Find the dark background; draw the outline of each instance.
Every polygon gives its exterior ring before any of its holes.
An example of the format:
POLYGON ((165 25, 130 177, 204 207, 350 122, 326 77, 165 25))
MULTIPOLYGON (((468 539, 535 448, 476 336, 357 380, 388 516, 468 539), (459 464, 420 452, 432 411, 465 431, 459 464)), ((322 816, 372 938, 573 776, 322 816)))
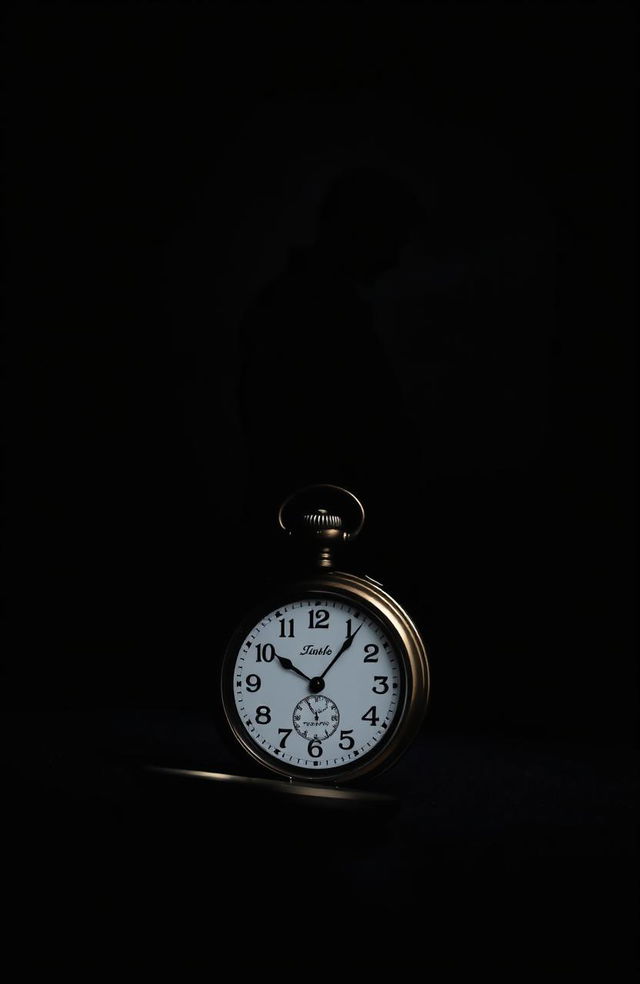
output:
MULTIPOLYGON (((104 763, 154 759, 242 771, 210 716, 222 646, 261 584, 291 571, 273 520, 280 499, 303 481, 346 481, 368 507, 368 526, 347 564, 382 579, 417 618, 431 651, 434 701, 424 735, 394 783, 423 790, 400 819, 418 844, 449 845, 429 875, 441 898, 439 939, 452 940, 471 926, 473 905, 458 909, 449 870, 482 909, 479 881, 499 879, 505 914, 523 911, 512 959, 532 962, 529 936, 542 897, 579 914, 536 953, 546 967, 556 946, 569 969, 592 957, 578 941, 585 926, 601 926, 599 958, 629 967, 634 887, 630 809, 637 706, 633 606, 635 583, 635 347, 632 272, 635 268, 635 25, 629 5, 595 3, 546 5, 23 5, 9 11, 5 34, 11 369, 8 380, 6 623, 3 690, 20 828, 50 806, 52 841, 68 836, 78 809, 100 842, 116 814, 120 860, 134 858, 154 806, 104 763), (307 421, 318 450, 317 470, 282 450, 288 417, 274 413, 266 386, 263 411, 273 423, 273 453, 244 430, 237 396, 245 318, 263 288, 284 272, 291 249, 313 242, 314 217, 333 176, 356 164, 401 174, 421 203, 422 233, 394 270, 370 289, 367 302, 405 410, 396 440, 379 442, 366 414, 346 414, 340 431, 331 394, 335 352, 314 330, 314 378, 327 378, 307 421), (516 835, 503 796, 519 789, 516 835), (99 758, 102 771, 89 780, 86 764, 99 758), (344 445, 355 448, 345 469, 344 445)), ((429 896, 427 851, 393 868, 394 849, 386 845, 341 868, 350 888, 384 870, 390 891, 409 893, 414 914, 429 896)), ((354 376, 357 396, 385 407, 385 380, 370 387, 354 376)), ((222 842, 235 807, 215 800, 222 842)), ((63 876, 44 847, 39 857, 51 885, 63 876)), ((260 812, 280 830, 282 817, 261 803, 260 812)), ((262 322, 277 349, 280 325, 262 322)), ((169 795, 162 814, 184 816, 169 795)), ((71 850, 69 869, 80 882, 78 855, 71 850)), ((312 345, 300 323, 300 345, 312 345)))

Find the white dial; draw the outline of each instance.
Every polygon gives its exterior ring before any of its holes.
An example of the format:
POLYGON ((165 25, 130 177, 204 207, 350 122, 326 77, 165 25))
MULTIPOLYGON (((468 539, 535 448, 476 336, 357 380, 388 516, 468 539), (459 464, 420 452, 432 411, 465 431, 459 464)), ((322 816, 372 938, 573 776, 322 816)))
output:
POLYGON ((266 614, 251 628, 241 643, 232 668, 233 697, 241 730, 245 731, 248 744, 281 763, 280 767, 313 772, 343 768, 374 752, 390 734, 403 699, 403 679, 400 659, 382 622, 358 603, 329 596, 293 601, 266 614))

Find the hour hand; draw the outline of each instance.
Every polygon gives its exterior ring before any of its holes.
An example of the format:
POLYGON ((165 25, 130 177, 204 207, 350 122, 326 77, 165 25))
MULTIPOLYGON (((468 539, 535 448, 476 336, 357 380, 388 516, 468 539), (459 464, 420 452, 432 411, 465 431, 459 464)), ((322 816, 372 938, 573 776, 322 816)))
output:
POLYGON ((286 670, 290 670, 308 681, 310 679, 307 675, 296 667, 294 665, 288 658, 279 656, 276 652, 275 654, 277 659, 282 667, 286 670))

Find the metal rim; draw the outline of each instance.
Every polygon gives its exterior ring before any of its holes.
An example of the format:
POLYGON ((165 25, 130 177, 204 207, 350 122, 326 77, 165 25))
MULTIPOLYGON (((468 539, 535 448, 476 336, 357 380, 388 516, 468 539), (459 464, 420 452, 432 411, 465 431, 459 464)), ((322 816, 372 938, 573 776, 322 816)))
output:
POLYGON ((151 765, 146 767, 146 771, 163 776, 206 781, 296 799, 311 799, 314 804, 323 801, 333 805, 355 806, 359 808, 366 807, 393 806, 396 801, 394 796, 385 793, 357 790, 359 791, 341 789, 334 785, 322 786, 291 781, 286 783, 279 779, 248 776, 192 769, 151 765))

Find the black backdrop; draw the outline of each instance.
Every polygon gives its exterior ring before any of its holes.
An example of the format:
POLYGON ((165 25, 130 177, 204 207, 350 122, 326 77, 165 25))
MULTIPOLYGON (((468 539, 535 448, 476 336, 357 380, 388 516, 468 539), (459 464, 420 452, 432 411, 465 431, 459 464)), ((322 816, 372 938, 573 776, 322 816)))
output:
MULTIPOLYGON (((632 283, 635 255, 634 25, 630 6, 614 4, 507 5, 254 5, 242 4, 18 5, 7 15, 7 128, 11 353, 8 393, 8 565, 3 697, 12 736, 11 760, 27 771, 59 740, 65 766, 89 749, 88 722, 101 721, 125 753, 132 729, 139 740, 152 711, 181 710, 181 729, 208 717, 221 648, 260 582, 286 573, 289 562, 273 524, 279 498, 304 481, 346 481, 368 507, 369 524, 349 563, 385 581, 417 617, 431 650, 435 685, 425 742, 491 741, 510 747, 587 747, 624 772, 635 733, 634 592, 634 329, 632 283), (335 376, 345 365, 312 309, 296 329, 271 322, 260 291, 282 278, 292 253, 313 243, 318 210, 335 177, 355 166, 400 175, 419 203, 420 228, 396 265, 361 295, 400 395, 390 401, 384 374, 371 387, 353 366, 353 394, 342 415, 336 411, 335 376), (272 347, 300 344, 313 363, 314 394, 304 420, 318 457, 288 452, 286 430, 296 426, 296 408, 276 405, 268 378, 245 412, 238 402, 247 323, 256 303, 272 347), (273 428, 269 443, 243 428, 243 411, 273 428), (369 400, 392 427, 383 441, 371 422, 369 400)), ((213 734, 198 755, 214 768, 228 761, 213 734)), ((181 732, 179 755, 189 758, 189 738, 181 732)), ((81 780, 63 795, 80 798, 81 780)))

